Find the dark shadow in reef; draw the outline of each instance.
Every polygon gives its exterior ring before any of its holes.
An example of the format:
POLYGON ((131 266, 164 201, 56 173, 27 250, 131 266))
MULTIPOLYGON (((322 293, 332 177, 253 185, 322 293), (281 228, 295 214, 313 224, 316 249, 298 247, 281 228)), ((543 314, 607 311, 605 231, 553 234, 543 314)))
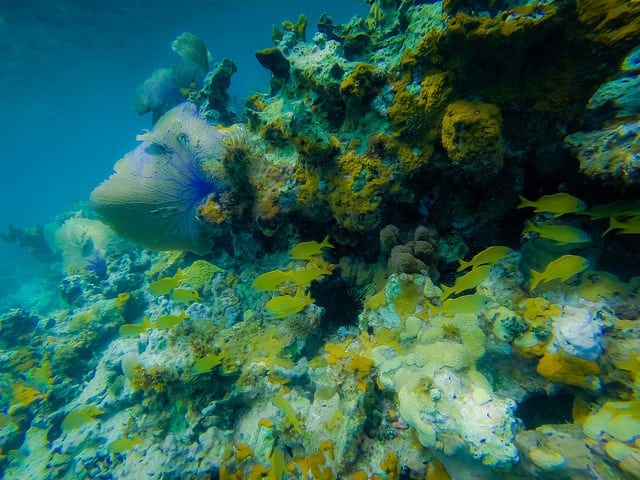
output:
POLYGON ((518 405, 516 412, 516 416, 520 419, 527 430, 531 430, 547 424, 560 424, 572 422, 572 408, 574 399, 574 395, 568 392, 562 392, 552 395, 548 395, 539 391, 528 396, 518 405))

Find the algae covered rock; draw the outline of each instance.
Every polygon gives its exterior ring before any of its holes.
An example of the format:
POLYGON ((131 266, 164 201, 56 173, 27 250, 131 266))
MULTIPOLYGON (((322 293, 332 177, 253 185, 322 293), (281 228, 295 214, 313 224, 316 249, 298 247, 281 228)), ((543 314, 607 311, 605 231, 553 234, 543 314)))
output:
POLYGON ((442 120, 442 143, 453 165, 459 168, 470 181, 483 183, 499 172, 503 164, 502 139, 501 131, 502 117, 499 110, 495 105, 461 101, 450 103, 442 120))

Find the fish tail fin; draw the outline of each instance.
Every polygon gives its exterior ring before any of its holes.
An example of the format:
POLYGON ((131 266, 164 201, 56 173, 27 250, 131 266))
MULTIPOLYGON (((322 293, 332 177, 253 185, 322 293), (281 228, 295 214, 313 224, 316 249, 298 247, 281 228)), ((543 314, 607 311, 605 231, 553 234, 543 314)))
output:
POLYGON ((467 262, 462 259, 458 259, 459 265, 457 269, 457 272, 463 271, 464 270, 470 266, 471 266, 471 261, 467 262))
POLYGON ((523 232, 535 232, 536 230, 536 226, 533 222, 529 221, 526 221, 525 224, 525 228, 524 226, 523 232))
POLYGON ((602 233, 601 237, 603 237, 608 233, 613 230, 615 230, 621 228, 621 222, 620 222, 614 217, 610 217, 609 227, 602 233))
POLYGON ((156 326, 155 323, 150 322, 149 318, 145 316, 144 316, 142 321, 141 325, 140 325, 142 329, 147 330, 156 326))
POLYGON ((446 300, 450 295, 454 293, 454 288, 443 284, 439 287, 442 289, 443 293, 441 297, 441 300, 446 300))
POLYGON ((533 207, 535 206, 533 202, 527 199, 521 195, 519 195, 520 203, 515 207, 518 209, 522 208, 533 207))
POLYGON ((298 285, 298 287, 295 294, 293 298, 300 299, 311 299, 311 295, 310 292, 301 285, 298 285))
POLYGON ((322 242, 321 243, 321 248, 334 248, 334 247, 329 241, 329 235, 326 235, 322 242))
POLYGON ((530 290, 533 291, 542 280, 542 273, 534 270, 535 269, 531 269, 530 271, 531 275, 530 284, 530 290))

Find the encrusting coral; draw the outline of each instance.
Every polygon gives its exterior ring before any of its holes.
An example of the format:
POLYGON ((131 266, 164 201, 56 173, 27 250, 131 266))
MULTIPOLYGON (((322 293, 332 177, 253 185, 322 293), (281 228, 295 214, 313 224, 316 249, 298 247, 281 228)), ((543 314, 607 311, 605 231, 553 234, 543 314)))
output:
POLYGON ((46 306, 0 313, 0 467, 7 478, 138 478, 141 464, 149 478, 347 478, 362 479, 523 477, 614 479, 639 475, 640 316, 637 262, 640 204, 637 200, 636 151, 639 59, 636 4, 617 0, 558 2, 447 0, 442 2, 372 0, 369 16, 339 26, 325 14, 308 37, 306 16, 273 30, 273 46, 256 53, 271 75, 270 92, 250 95, 243 118, 231 110, 227 90, 236 65, 228 59, 216 64, 198 37, 183 33, 172 46, 180 58, 172 69, 159 70, 143 87, 140 110, 151 111, 155 127, 137 138, 141 143, 116 164, 114 174, 91 193, 91 211, 72 213, 34 232, 11 230, 6 238, 49 250, 51 277, 34 284, 49 295, 46 306), (94 213, 117 233, 145 247, 119 240, 92 217, 94 213))

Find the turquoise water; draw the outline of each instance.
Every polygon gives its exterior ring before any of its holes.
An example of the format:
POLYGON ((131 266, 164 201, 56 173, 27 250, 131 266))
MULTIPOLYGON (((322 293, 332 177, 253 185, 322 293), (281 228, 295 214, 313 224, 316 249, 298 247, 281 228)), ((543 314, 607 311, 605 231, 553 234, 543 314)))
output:
MULTIPOLYGON (((232 58, 240 70, 234 75, 230 90, 234 102, 241 105, 248 92, 267 90, 269 74, 255 60, 254 51, 270 45, 271 27, 289 18, 295 20, 302 11, 314 22, 327 10, 337 22, 347 21, 353 14, 366 15, 367 5, 357 0, 332 2, 308 2, 298 5, 285 1, 269 2, 268 7, 256 2, 181 2, 179 6, 169 3, 107 1, 95 6, 73 1, 3 2, 0 12, 0 43, 3 53, 0 88, 0 141, 4 174, 0 177, 0 200, 5 207, 0 210, 0 225, 26 227, 47 223, 57 215, 87 200, 92 188, 110 173, 114 162, 135 145, 135 135, 151 127, 149 119, 136 115, 133 108, 134 90, 154 69, 174 61, 169 45, 180 32, 189 31, 201 36, 217 61, 225 57, 232 58)), ((3 242, 0 246, 0 276, 11 276, 27 260, 18 250, 3 242)))
POLYGON ((192 479, 311 480, 580 479, 640 479, 640 3, 623 1, 481 0, 392 0, 309 2, 187 2, 164 2, 4 2, 0 7, 0 165, 0 375, 0 479, 192 479))

